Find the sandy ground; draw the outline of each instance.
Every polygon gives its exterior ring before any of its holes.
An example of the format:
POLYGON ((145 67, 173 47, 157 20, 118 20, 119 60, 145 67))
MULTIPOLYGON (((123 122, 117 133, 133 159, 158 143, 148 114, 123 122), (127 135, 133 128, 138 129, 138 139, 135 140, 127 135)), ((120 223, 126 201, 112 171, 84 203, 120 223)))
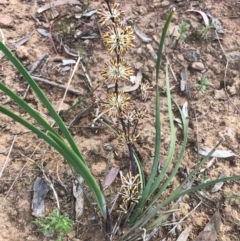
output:
MULTIPOLYGON (((173 6, 177 9, 170 28, 179 26, 182 20, 190 24, 190 29, 186 32, 187 38, 169 50, 170 70, 170 82, 174 99, 181 107, 188 99, 189 105, 189 125, 190 131, 188 143, 181 170, 194 167, 200 158, 196 151, 197 144, 212 148, 217 144, 221 137, 225 137, 225 141, 219 149, 232 151, 238 156, 226 158, 216 158, 213 165, 202 174, 205 178, 214 179, 224 172, 226 176, 240 174, 240 148, 240 124, 239 120, 240 104, 240 7, 239 1, 182 1, 135 0, 130 2, 122 0, 122 7, 128 17, 128 24, 137 26, 140 31, 152 39, 150 43, 155 51, 165 19, 173 6), (210 30, 206 40, 201 37, 196 29, 203 29, 204 25, 201 15, 193 12, 185 12, 192 6, 197 10, 208 11, 219 20, 224 30, 224 34, 218 34, 219 41, 214 30, 210 30), (185 67, 189 89, 188 95, 180 90, 181 71, 185 67), (203 94, 194 87, 201 79, 203 75, 211 85, 203 94)), ((96 13, 79 21, 74 16, 98 7, 99 3, 82 1, 76 6, 64 5, 55 7, 59 17, 53 18, 50 10, 40 13, 36 12, 45 2, 41 1, 1 0, 0 5, 0 24, 6 44, 11 48, 28 70, 44 54, 48 55, 33 74, 57 84, 66 86, 74 67, 61 66, 62 59, 77 59, 65 52, 62 42, 74 50, 81 49, 86 65, 86 71, 79 65, 69 88, 79 91, 79 95, 68 92, 64 102, 67 108, 75 103, 78 98, 83 98, 89 91, 89 84, 86 80, 86 72, 90 77, 93 88, 101 84, 91 97, 62 118, 68 125, 81 112, 88 109, 97 97, 103 99, 107 92, 107 84, 99 74, 106 60, 111 58, 99 37, 102 30, 97 23, 96 13), (46 37, 40 34, 37 29, 49 30, 51 25, 54 44, 46 37), (16 42, 27 35, 29 39, 23 45, 16 47, 16 42), (88 36, 97 34, 97 39, 85 39, 78 36, 88 36)), ((55 185, 63 212, 67 212, 71 218, 75 221, 74 198, 72 194, 72 173, 64 160, 53 150, 40 141, 37 137, 9 118, 0 113, 0 166, 2 173, 0 184, 0 240, 16 241, 23 240, 51 240, 39 233, 32 221, 36 218, 32 216, 31 203, 33 195, 33 185, 37 176, 44 176, 36 164, 43 161, 45 171, 55 185), (67 186, 68 193, 60 184, 58 176, 67 186), (11 145, 13 151, 8 155, 11 145)), ((176 240, 180 232, 188 226, 190 230, 189 241, 195 240, 215 212, 219 208, 222 219, 222 223, 218 239, 224 241, 238 241, 240 232, 240 181, 224 184, 221 190, 212 194, 209 189, 203 190, 211 199, 207 200, 198 193, 185 197, 176 216, 177 221, 188 213, 202 200, 202 204, 186 220, 177 234, 168 240, 176 240)), ((98 121, 91 127, 97 112, 97 105, 81 116, 70 129, 92 172, 102 182, 109 168, 117 167, 125 173, 128 169, 127 148, 119 146, 115 135, 98 121)), ((147 117, 141 121, 139 128, 140 137, 135 145, 143 163, 144 171, 148 174, 151 169, 151 162, 154 151, 154 88, 151 89, 146 101, 142 101, 139 90, 130 93, 132 100, 147 109, 147 117)), ((155 62, 146 44, 137 35, 134 41, 135 47, 125 57, 136 73, 141 69, 143 76, 143 81, 154 87, 155 62)), ((86 201, 82 218, 75 222, 74 229, 66 240, 104 240, 101 223, 92 222, 93 211, 86 201)), ((25 82, 12 67, 4 56, 0 61, 0 80, 20 95, 24 97, 27 86, 25 82)), ((165 92, 161 92, 162 136, 161 165, 167 157, 170 138, 168 124, 165 92)), ((40 85, 53 104, 58 105, 63 97, 65 91, 41 82, 40 85)), ((38 111, 44 114, 49 121, 48 113, 30 89, 25 99, 38 111)), ((16 104, 8 100, 4 94, 0 93, 1 104, 12 109, 24 117, 31 119, 16 104)), ((46 213, 50 213, 57 206, 51 191, 46 197, 46 213)), ((177 148, 181 143, 181 130, 176 122, 177 140, 177 148)), ((162 68, 160 79, 160 88, 165 89, 164 68, 162 68)), ((121 182, 118 176, 112 187, 116 193, 121 182)), ((169 191, 173 190, 179 181, 175 180, 169 191)), ((152 240, 161 240, 161 236, 157 236, 152 240)), ((168 230, 163 228, 162 233, 168 230)))

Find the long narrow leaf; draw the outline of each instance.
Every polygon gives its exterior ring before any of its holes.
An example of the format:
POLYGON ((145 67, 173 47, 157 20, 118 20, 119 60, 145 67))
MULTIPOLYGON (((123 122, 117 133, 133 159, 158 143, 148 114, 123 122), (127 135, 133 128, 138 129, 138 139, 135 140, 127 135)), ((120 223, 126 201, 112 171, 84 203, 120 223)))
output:
MULTIPOLYGON (((178 188, 172 193, 171 192, 171 196, 175 196, 178 195, 184 191, 183 187, 196 173, 201 167, 208 159, 217 148, 222 142, 221 140, 210 153, 200 162, 190 174, 184 181, 184 182, 180 184, 178 188)), ((167 181, 160 190, 159 192, 154 198, 151 203, 141 216, 141 217, 144 222, 144 219, 142 217, 146 217, 147 213, 148 213, 150 212, 148 211, 153 209, 151 208, 156 201, 160 196, 162 193, 166 188, 168 183, 170 183, 170 180, 167 180, 167 181)), ((181 160, 183 156, 187 141, 187 136, 185 136, 184 142, 181 150, 179 158, 177 164, 177 168, 175 168, 172 174, 169 178, 171 178, 172 179, 176 173, 181 162, 181 160)), ((184 116, 179 107, 178 107, 180 111, 183 123, 183 127, 184 126, 186 125, 186 121, 184 116)), ((151 210, 150 214, 151 212, 154 217, 155 214, 151 210)), ((188 134, 184 132, 185 133, 184 135, 188 134)))
POLYGON ((161 133, 160 124, 160 114, 159 93, 159 87, 158 85, 159 73, 162 57, 163 51, 163 47, 168 28, 170 23, 173 16, 174 11, 171 11, 171 12, 168 17, 163 29, 158 51, 156 66, 156 112, 155 123, 156 127, 155 146, 155 150, 154 159, 150 176, 142 194, 142 198, 139 201, 134 210, 129 222, 131 227, 133 224, 139 213, 142 209, 145 202, 147 201, 149 192, 157 172, 158 164, 159 166, 160 152, 161 139, 160 137, 161 133))
POLYGON ((134 152, 133 151, 134 158, 136 162, 138 168, 138 172, 140 176, 141 188, 142 191, 145 187, 145 182, 144 173, 142 167, 142 165, 136 153, 134 152))
POLYGON ((167 96, 168 114, 170 126, 170 145, 167 158, 165 163, 159 175, 154 182, 149 192, 149 196, 153 194, 153 193, 159 186, 159 185, 165 176, 170 165, 172 161, 173 156, 175 151, 175 147, 176 137, 173 119, 172 106, 171 97, 169 80, 168 69, 168 61, 166 64, 166 90, 167 96))
POLYGON ((174 168, 167 180, 154 197, 151 202, 148 206, 143 215, 148 211, 151 209, 154 204, 161 196, 166 189, 169 184, 170 184, 172 180, 175 176, 179 168, 183 158, 184 153, 186 148, 188 135, 187 121, 180 108, 175 101, 175 104, 177 107, 181 115, 182 122, 183 128, 183 142, 178 158, 174 168))
POLYGON ((44 140, 50 145, 58 151, 76 170, 83 178, 97 198, 98 204, 101 211, 105 220, 106 220, 107 216, 106 205, 105 199, 97 183, 91 173, 89 169, 85 164, 83 160, 58 136, 54 133, 49 132, 49 134, 52 138, 49 137, 49 136, 39 129, 26 120, 4 107, 0 105, 0 112, 1 112, 10 117, 24 126, 30 130, 44 140))
POLYGON ((56 122, 61 130, 68 141, 70 145, 77 155, 83 159, 81 154, 72 137, 70 133, 66 127, 64 123, 58 114, 42 91, 37 84, 26 70, 19 61, 9 49, 0 41, 0 48, 6 56, 17 69, 21 74, 34 91, 38 97, 39 99, 47 109, 49 113, 53 118, 56 122))
POLYGON ((194 187, 183 192, 177 193, 176 195, 172 195, 170 196, 160 204, 153 209, 145 216, 140 220, 136 221, 132 227, 122 236, 120 240, 126 240, 126 238, 130 233, 139 228, 144 226, 151 218, 155 216, 157 212, 159 212, 162 208, 179 198, 183 196, 196 191, 216 184, 217 183, 222 182, 233 181, 239 179, 240 179, 240 175, 235 175, 237 176, 227 177, 207 182, 194 187))
POLYGON ((54 133, 57 135, 59 134, 45 121, 46 120, 42 118, 40 114, 29 105, 22 99, 16 94, 1 82, 0 83, 0 90, 1 90, 13 100, 27 112, 32 117, 46 130, 54 133))

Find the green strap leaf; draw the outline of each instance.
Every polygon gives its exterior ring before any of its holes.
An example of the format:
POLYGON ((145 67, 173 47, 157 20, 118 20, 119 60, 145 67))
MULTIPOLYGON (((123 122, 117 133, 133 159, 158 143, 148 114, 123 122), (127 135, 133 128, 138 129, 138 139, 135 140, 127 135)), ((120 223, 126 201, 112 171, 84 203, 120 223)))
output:
POLYGON ((160 67, 163 53, 163 47, 167 32, 170 23, 174 13, 172 10, 168 17, 163 29, 162 34, 160 41, 159 46, 157 57, 156 68, 156 104, 155 102, 156 108, 156 112, 155 123, 156 127, 155 146, 155 150, 154 159, 150 176, 142 194, 142 198, 139 201, 134 210, 132 215, 131 215, 129 223, 130 223, 130 227, 133 224, 139 213, 142 209, 144 204, 147 200, 149 197, 150 189, 152 185, 157 172, 160 156, 160 151, 161 141, 160 137, 161 133, 160 124, 160 114, 159 93, 159 88, 158 83, 160 67))
POLYGON ((105 220, 106 220, 107 216, 107 209, 105 199, 95 179, 92 175, 89 169, 82 158, 77 155, 59 136, 52 132, 48 132, 48 135, 33 125, 29 122, 1 105, 0 106, 0 112, 10 117, 14 120, 18 122, 30 130, 44 140, 50 145, 58 151, 76 170, 83 178, 90 188, 95 195, 98 202, 99 207, 105 220))
POLYGON ((70 145, 77 155, 82 158, 82 156, 71 135, 64 123, 47 98, 37 84, 32 78, 28 72, 10 50, 4 45, 2 41, 0 41, 0 48, 6 56, 17 69, 21 74, 34 91, 38 97, 39 99, 47 109, 49 113, 53 118, 56 122, 61 130, 68 141, 70 145))

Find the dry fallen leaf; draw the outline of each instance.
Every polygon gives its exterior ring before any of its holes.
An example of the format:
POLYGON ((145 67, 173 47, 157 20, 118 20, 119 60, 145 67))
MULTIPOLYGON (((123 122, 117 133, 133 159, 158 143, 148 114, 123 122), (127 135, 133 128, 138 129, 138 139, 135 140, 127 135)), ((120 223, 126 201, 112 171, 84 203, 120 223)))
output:
MULTIPOLYGON (((223 182, 219 182, 218 184, 217 182, 211 190, 212 193, 214 193, 218 191, 222 188, 223 182)), ((225 177, 225 172, 222 172, 218 179, 220 179, 225 177)))
POLYGON ((36 30, 42 35, 46 37, 50 37, 51 35, 49 31, 41 28, 37 28, 36 30))
POLYGON ((73 4, 80 5, 81 3, 77 0, 59 0, 52 2, 52 0, 50 4, 48 3, 44 5, 36 11, 39 13, 41 13, 53 7, 62 5, 67 4, 73 4))
POLYGON ((147 44, 146 46, 148 49, 154 60, 157 60, 157 55, 153 48, 151 44, 147 44))
POLYGON ((120 87, 119 90, 125 92, 131 92, 138 89, 142 79, 142 74, 141 70, 139 70, 136 77, 135 78, 135 84, 131 86, 128 86, 120 87))
POLYGON ((32 36, 33 35, 29 35, 25 36, 22 38, 18 40, 14 43, 14 47, 17 48, 27 42, 32 36))
POLYGON ((218 237, 218 234, 220 230, 221 221, 221 217, 219 211, 216 211, 214 215, 212 217, 207 225, 206 225, 204 229, 195 240, 196 241, 216 241, 218 237))
POLYGON ((115 168, 113 166, 107 175, 104 182, 104 186, 110 186, 115 179, 118 174, 119 170, 119 168, 115 168))
POLYGON ((83 212, 84 204, 84 199, 83 190, 81 186, 81 185, 83 181, 82 177, 79 177, 78 180, 80 184, 79 184, 75 185, 74 183, 73 188, 73 194, 76 199, 75 206, 76 220, 80 220, 79 219, 81 216, 83 212))
MULTIPOLYGON (((239 156, 237 155, 230 150, 216 150, 211 156, 211 157, 226 158, 234 156, 239 156)), ((212 149, 205 146, 199 146, 199 150, 198 150, 200 155, 205 156, 207 156, 212 149)))
POLYGON ((187 83, 186 76, 186 69, 184 68, 183 67, 180 74, 181 76, 180 87, 181 91, 185 91, 187 83))
POLYGON ((180 235, 176 241, 187 241, 189 234, 189 228, 187 227, 180 235))
POLYGON ((134 30, 136 34, 143 42, 148 43, 152 41, 152 39, 147 36, 138 29, 136 25, 134 25, 134 30))
POLYGON ((209 20, 207 16, 203 11, 195 10, 186 10, 186 12, 196 12, 200 14, 201 14, 201 15, 203 18, 205 25, 208 26, 209 24, 209 20))

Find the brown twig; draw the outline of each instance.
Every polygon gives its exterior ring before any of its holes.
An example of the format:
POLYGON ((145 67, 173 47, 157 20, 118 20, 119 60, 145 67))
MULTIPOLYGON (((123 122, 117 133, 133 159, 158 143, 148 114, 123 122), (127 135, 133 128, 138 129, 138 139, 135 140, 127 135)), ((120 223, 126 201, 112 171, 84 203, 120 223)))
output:
MULTIPOLYGON (((33 65, 29 72, 30 75, 35 71, 40 64, 47 56, 46 54, 43 54, 33 65)), ((29 91, 30 87, 30 85, 28 85, 23 97, 23 99, 25 99, 29 91)))
POLYGON ((0 172, 0 178, 1 178, 4 171, 9 160, 9 157, 11 153, 12 149, 17 137, 17 135, 15 135, 12 142, 10 149, 4 163, 2 168, 0 172))
MULTIPOLYGON (((58 88, 66 90, 68 88, 64 85, 58 84, 54 82, 50 81, 46 79, 35 76, 31 76, 33 79, 39 82, 45 83, 46 84, 51 85, 58 88)), ((73 89, 68 89, 68 92, 70 92, 76 95, 84 95, 83 93, 77 90, 73 89)))

